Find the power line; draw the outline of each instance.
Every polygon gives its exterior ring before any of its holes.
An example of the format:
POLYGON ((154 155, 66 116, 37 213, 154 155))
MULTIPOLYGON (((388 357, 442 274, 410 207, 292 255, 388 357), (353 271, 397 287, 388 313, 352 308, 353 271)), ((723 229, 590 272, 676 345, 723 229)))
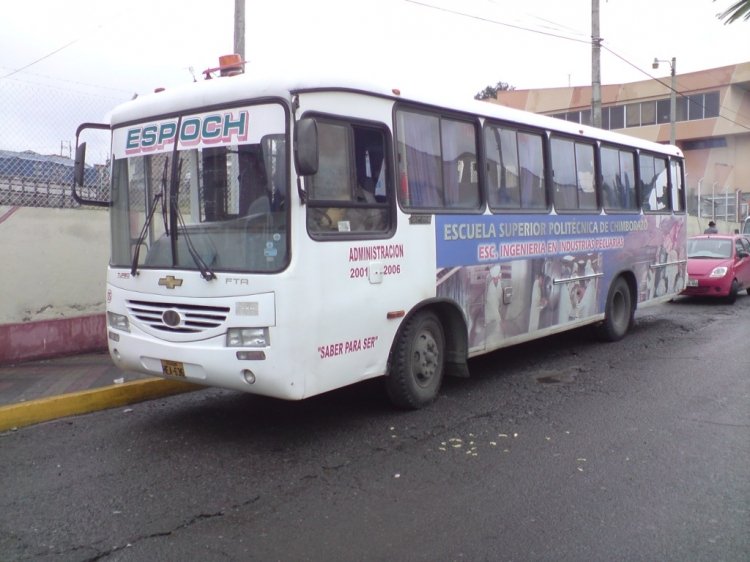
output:
POLYGON ((484 17, 434 5, 416 0, 403 0, 405 2, 436 10, 460 16, 506 27, 553 37, 580 43, 587 44, 591 43, 590 39, 578 39, 545 31, 538 30, 522 26, 523 25, 512 24, 484 17))
MULTIPOLYGON (((37 73, 27 72, 23 76, 36 77, 47 80, 51 82, 63 82, 77 86, 81 86, 103 90, 108 90, 112 92, 124 93, 129 95, 132 93, 128 90, 125 90, 121 88, 116 88, 67 79, 37 73)), ((55 88, 56 86, 47 82, 27 80, 18 77, 13 79, 13 81, 28 84, 35 86, 39 86, 55 88)), ((63 89, 65 88, 57 87, 59 89, 63 89)), ((1 68, 8 68, 6 67, 0 67, 1 68)), ((2 77, 6 78, 7 76, 2 77)))
MULTIPOLYGON (((648 72, 642 69, 605 45, 601 45, 604 49, 614 56, 631 66, 651 79, 666 87, 670 92, 674 89, 668 84, 660 79, 655 77, 648 72)), ((679 89, 675 89, 674 92, 679 96, 686 100, 688 104, 696 105, 705 110, 705 105, 696 101, 689 96, 679 91, 679 89)), ((737 126, 750 130, 750 126, 741 123, 723 115, 719 112, 718 118, 719 117, 737 126)), ((739 116, 750 121, 747 117, 738 112, 734 112, 739 116)))
MULTIPOLYGON (((591 40, 578 39, 571 37, 550 32, 537 30, 520 25, 512 24, 443 7, 434 5, 416 0, 404 0, 405 2, 440 11, 464 17, 528 32, 589 45, 591 40)), ((608 52, 651 79, 665 86, 668 90, 672 91, 672 87, 660 79, 653 76, 649 73, 620 55, 600 41, 600 46, 608 52)), ((740 127, 750 130, 747 125, 738 122, 719 113, 719 117, 724 119, 740 127)), ((675 90, 676 94, 686 99, 688 103, 697 103, 681 92, 675 90)), ((741 115, 738 111, 736 115, 741 115)))
POLYGON ((37 64, 42 61, 47 59, 80 41, 84 38, 94 33, 103 27, 103 25, 99 24, 89 33, 80 36, 39 58, 3 76, 0 76, 0 80, 10 77, 27 69, 37 64))

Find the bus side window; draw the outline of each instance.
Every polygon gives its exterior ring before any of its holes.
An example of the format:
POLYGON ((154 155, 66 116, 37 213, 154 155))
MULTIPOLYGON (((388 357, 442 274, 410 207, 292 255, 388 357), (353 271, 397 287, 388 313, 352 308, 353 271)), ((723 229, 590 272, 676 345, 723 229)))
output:
POLYGON ((390 229, 389 192, 388 186, 386 137, 384 131, 377 127, 361 125, 335 120, 318 120, 319 165, 317 173, 310 176, 307 209, 308 231, 313 234, 384 233, 390 229))
POLYGON ((553 138, 551 141, 551 155, 553 183, 553 195, 555 208, 559 210, 574 210, 578 208, 576 169, 574 142, 565 139, 553 138))
POLYGON ((547 202, 544 175, 544 161, 541 135, 537 134, 518 132, 519 165, 521 172, 520 178, 521 194, 521 207, 525 209, 543 209, 547 207, 547 202))
POLYGON ((476 209, 479 205, 479 183, 476 171, 477 151, 474 124, 467 122, 441 118, 441 144, 442 148, 444 200, 448 208, 476 209))
POLYGON ((547 209, 542 135, 489 125, 485 129, 485 158, 487 165, 487 194, 489 205, 492 210, 547 209))
POLYGON ((478 177, 476 127, 474 122, 413 111, 399 110, 396 115, 399 186, 399 200, 405 208, 457 210, 478 210, 481 202, 478 177))
POLYGON ((637 209, 636 198, 634 153, 629 151, 622 151, 614 148, 602 147, 601 152, 601 166, 603 198, 605 209, 617 211, 637 209))
POLYGON ((518 160, 518 151, 516 135, 516 131, 489 126, 485 130, 485 142, 487 173, 487 195, 489 204, 492 209, 518 209, 520 205, 520 178, 518 160))
POLYGON ((598 209, 594 181, 594 148, 592 144, 576 142, 571 140, 552 137, 551 143, 551 153, 553 184, 553 193, 555 208, 559 210, 594 210, 598 209))
POLYGON ((680 164, 676 161, 670 161, 672 188, 672 195, 671 199, 672 205, 672 210, 676 212, 682 212, 685 208, 685 195, 680 164))
POLYGON ((641 199, 641 204, 644 211, 668 212, 668 204, 666 160, 645 154, 641 154, 639 160, 641 199))

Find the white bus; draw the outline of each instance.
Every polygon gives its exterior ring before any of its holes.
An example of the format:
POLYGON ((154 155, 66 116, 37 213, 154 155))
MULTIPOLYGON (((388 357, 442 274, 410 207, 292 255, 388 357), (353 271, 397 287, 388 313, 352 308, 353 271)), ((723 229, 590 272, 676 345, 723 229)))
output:
MULTIPOLYGON (((269 77, 221 71, 222 76, 139 97, 116 108, 104 128, 111 134, 111 198, 111 253, 106 292, 109 349, 115 363, 123 369, 285 399, 302 399, 367 379, 383 376, 388 394, 397 407, 418 408, 435 400, 444 374, 468 376, 467 358, 591 323, 606 340, 620 340, 630 328, 636 306, 665 301, 682 291, 686 276, 686 224, 683 159, 680 149, 476 100, 443 100, 438 91, 423 96, 381 85, 365 85, 342 79, 269 77)), ((85 143, 77 141, 77 185, 85 176, 85 143)))

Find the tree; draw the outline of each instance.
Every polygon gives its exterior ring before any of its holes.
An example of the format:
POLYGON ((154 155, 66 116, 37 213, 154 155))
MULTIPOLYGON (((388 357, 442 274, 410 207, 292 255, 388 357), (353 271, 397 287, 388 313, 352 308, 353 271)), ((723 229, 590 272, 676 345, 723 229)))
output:
POLYGON ((732 23, 741 19, 746 20, 750 20, 750 0, 738 0, 723 12, 717 15, 718 19, 725 20, 725 25, 732 23))
POLYGON ((498 91, 510 91, 515 90, 515 87, 507 83, 500 81, 498 81, 495 86, 489 86, 489 85, 475 95, 474 98, 478 100, 492 99, 496 99, 498 91))

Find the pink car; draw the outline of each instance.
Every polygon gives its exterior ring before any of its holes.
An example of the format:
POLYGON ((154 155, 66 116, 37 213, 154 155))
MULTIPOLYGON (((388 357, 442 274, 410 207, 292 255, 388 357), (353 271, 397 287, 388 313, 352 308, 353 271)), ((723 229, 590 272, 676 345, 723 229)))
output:
POLYGON ((745 289, 750 296, 750 240, 742 235, 707 234, 688 238, 688 261, 687 265, 688 279, 686 287, 681 294, 688 296, 708 296, 723 297, 730 303, 734 302, 739 291, 745 289))

